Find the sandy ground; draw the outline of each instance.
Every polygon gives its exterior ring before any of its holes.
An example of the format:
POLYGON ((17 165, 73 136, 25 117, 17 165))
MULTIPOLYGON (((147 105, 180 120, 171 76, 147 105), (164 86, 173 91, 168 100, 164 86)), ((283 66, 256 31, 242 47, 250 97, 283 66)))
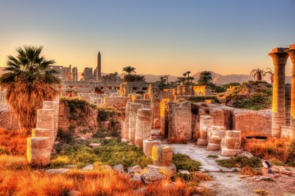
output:
POLYGON ((257 190, 262 190, 267 191, 269 196, 295 196, 295 177, 290 177, 283 174, 276 178, 274 178, 274 181, 257 181, 256 178, 258 177, 247 177, 243 178, 238 172, 233 172, 226 168, 218 166, 214 159, 208 157, 208 155, 218 155, 220 159, 226 159, 226 157, 220 156, 218 151, 214 151, 214 152, 206 150, 206 148, 199 147, 193 144, 169 144, 173 149, 175 153, 180 153, 185 154, 189 156, 194 160, 200 161, 202 164, 202 170, 206 172, 213 177, 214 177, 214 181, 204 182, 201 184, 215 191, 216 195, 221 196, 255 196, 260 195, 254 192, 257 190))

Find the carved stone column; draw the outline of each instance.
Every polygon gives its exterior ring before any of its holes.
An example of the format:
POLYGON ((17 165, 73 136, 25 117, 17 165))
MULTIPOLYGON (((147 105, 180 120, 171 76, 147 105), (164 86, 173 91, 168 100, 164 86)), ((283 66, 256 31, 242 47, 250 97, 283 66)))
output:
POLYGON ((274 48, 268 55, 272 57, 274 66, 274 76, 273 87, 272 108, 272 136, 278 138, 280 138, 281 134, 281 127, 285 125, 286 121, 285 112, 285 66, 287 61, 288 55, 289 54, 285 52, 286 48, 274 48))
POLYGON ((292 78, 291 95, 291 105, 290 118, 290 122, 292 134, 290 135, 295 135, 295 44, 291 45, 290 45, 289 49, 286 50, 286 51, 289 55, 293 66, 292 67, 292 78))

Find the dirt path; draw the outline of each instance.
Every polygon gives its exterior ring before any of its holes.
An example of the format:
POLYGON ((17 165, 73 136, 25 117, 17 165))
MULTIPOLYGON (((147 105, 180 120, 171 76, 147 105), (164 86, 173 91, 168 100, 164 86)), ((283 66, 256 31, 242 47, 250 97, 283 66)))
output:
POLYGON ((291 177, 283 175, 277 178, 272 181, 256 181, 255 177, 251 177, 241 178, 242 177, 235 168, 231 169, 224 168, 219 166, 214 159, 207 157, 210 155, 217 155, 219 159, 227 159, 227 157, 223 157, 219 155, 220 151, 209 151, 205 148, 199 147, 191 143, 189 144, 167 144, 172 147, 175 153, 180 153, 185 154, 189 156, 194 160, 200 161, 202 164, 202 171, 207 172, 214 177, 214 181, 204 182, 203 185, 215 191, 217 196, 250 196, 259 195, 254 191, 259 190, 263 190, 268 192, 268 195, 279 196, 295 196, 295 177, 291 177))

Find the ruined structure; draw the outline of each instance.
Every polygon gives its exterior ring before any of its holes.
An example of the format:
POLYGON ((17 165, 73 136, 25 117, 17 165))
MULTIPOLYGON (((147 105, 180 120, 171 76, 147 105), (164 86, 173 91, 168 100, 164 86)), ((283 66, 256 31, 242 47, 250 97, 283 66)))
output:
POLYGON ((235 130, 227 130, 229 131, 225 131, 225 133, 223 137, 222 136, 221 145, 221 155, 224 156, 234 156, 242 152, 241 145, 241 131, 235 130))
POLYGON ((274 70, 274 75, 273 88, 272 109, 272 136, 278 138, 280 138, 281 132, 281 127, 285 125, 286 121, 285 116, 285 66, 287 61, 288 55, 285 51, 287 49, 283 48, 274 48, 271 53, 268 54, 273 58, 274 70))
POLYGON ((136 121, 135 134, 135 146, 142 148, 143 146, 143 140, 146 139, 150 138, 151 134, 152 126, 152 110, 147 108, 142 108, 137 111, 136 121))
POLYGON ((288 50, 286 50, 286 51, 290 57, 292 64, 292 78, 291 95, 291 104, 290 119, 290 123, 291 127, 290 132, 291 130, 290 136, 293 138, 295 138, 295 44, 292 45, 291 44, 288 50))
POLYGON ((204 146, 206 146, 208 144, 207 137, 207 133, 210 127, 211 128, 213 125, 213 118, 211 116, 207 115, 202 115, 200 118, 200 136, 197 142, 197 145, 204 146))
POLYGON ((207 134, 208 144, 207 149, 210 150, 220 150, 221 146, 221 140, 224 136, 225 134, 225 130, 226 130, 224 126, 211 126, 208 130, 208 136, 207 134))
POLYGON ((56 138, 58 126, 58 117, 59 105, 59 101, 46 101, 43 108, 37 110, 37 120, 36 127, 32 131, 32 137, 27 138, 27 159, 30 164, 36 166, 45 166, 49 164, 50 160, 51 153, 53 148, 54 142, 56 138))

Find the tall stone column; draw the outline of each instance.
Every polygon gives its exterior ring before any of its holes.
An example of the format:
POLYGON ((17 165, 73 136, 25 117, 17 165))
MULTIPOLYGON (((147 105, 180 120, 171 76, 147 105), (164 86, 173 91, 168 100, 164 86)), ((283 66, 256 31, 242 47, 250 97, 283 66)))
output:
POLYGON ((143 108, 143 104, 137 103, 130 103, 129 118, 129 127, 128 131, 129 137, 129 143, 134 145, 135 143, 135 135, 136 123, 137 111, 142 108, 143 108))
POLYGON ((278 138, 280 138, 281 132, 281 127, 285 125, 286 121, 285 112, 285 66, 287 61, 288 55, 289 54, 285 52, 286 48, 274 48, 268 55, 272 57, 274 66, 274 76, 273 87, 272 108, 272 136, 278 138))
POLYGON ((291 130, 294 136, 295 132, 295 44, 291 45, 290 45, 289 49, 288 49, 285 51, 289 54, 292 64, 293 64, 292 69, 292 77, 291 94, 291 103, 290 120, 291 130))

